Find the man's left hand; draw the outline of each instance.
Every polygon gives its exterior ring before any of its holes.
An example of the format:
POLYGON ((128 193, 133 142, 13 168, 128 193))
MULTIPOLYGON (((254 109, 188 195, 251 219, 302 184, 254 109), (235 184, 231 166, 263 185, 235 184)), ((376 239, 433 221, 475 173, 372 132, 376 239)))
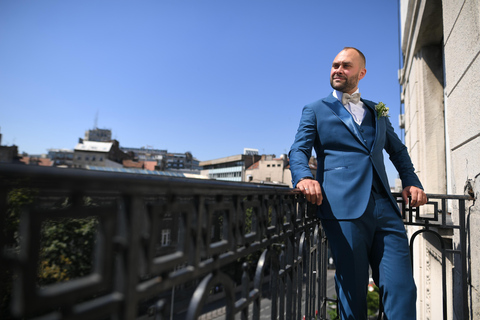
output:
POLYGON ((410 195, 411 199, 410 205, 414 207, 418 207, 425 204, 428 200, 426 195, 424 191, 421 189, 417 187, 413 186, 408 186, 404 188, 402 192, 402 196, 405 202, 408 203, 408 198, 410 195))

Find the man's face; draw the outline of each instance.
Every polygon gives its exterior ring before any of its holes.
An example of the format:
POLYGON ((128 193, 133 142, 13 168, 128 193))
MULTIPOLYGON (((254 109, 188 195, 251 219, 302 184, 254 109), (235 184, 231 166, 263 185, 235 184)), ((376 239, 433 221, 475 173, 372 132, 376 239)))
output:
POLYGON ((351 94, 357 90, 359 80, 365 76, 366 70, 363 62, 358 52, 352 49, 347 49, 341 51, 335 58, 332 64, 330 79, 331 87, 338 91, 351 94))

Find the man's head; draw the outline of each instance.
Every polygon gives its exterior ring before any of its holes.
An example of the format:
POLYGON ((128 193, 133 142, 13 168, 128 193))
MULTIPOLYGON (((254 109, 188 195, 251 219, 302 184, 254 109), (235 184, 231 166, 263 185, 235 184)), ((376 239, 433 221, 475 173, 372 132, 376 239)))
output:
POLYGON ((362 52, 355 48, 351 47, 345 47, 335 58, 332 64, 330 79, 331 85, 335 90, 350 94, 356 91, 358 87, 358 82, 365 76, 366 72, 365 65, 366 67, 366 59, 362 52))

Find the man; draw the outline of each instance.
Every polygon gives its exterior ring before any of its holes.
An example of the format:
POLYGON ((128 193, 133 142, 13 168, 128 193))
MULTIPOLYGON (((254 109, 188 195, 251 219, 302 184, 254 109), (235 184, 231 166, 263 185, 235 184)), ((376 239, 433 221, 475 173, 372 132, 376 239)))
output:
POLYGON ((306 200, 318 206, 318 213, 329 241, 336 267, 336 284, 339 301, 339 313, 342 319, 367 319, 367 308, 366 299, 370 264, 375 282, 381 290, 386 319, 395 320, 415 319, 416 288, 413 279, 407 237, 396 201, 391 195, 384 165, 383 152, 384 148, 400 175, 404 187, 402 195, 406 202, 411 197, 411 206, 419 206, 427 203, 427 197, 415 172, 406 148, 398 138, 388 118, 386 106, 359 98, 358 82, 366 75, 365 56, 356 48, 346 47, 334 58, 329 79, 334 90, 329 96, 304 107, 298 130, 289 154, 293 183, 306 196, 306 200), (318 169, 315 181, 308 165, 313 146, 316 152, 318 169))

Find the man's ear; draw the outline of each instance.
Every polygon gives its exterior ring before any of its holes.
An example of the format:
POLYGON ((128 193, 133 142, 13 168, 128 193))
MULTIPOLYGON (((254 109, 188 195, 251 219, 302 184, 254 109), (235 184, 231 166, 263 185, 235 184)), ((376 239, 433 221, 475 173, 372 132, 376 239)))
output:
POLYGON ((367 71, 366 68, 364 68, 360 71, 359 76, 359 80, 360 80, 365 76, 367 71))

